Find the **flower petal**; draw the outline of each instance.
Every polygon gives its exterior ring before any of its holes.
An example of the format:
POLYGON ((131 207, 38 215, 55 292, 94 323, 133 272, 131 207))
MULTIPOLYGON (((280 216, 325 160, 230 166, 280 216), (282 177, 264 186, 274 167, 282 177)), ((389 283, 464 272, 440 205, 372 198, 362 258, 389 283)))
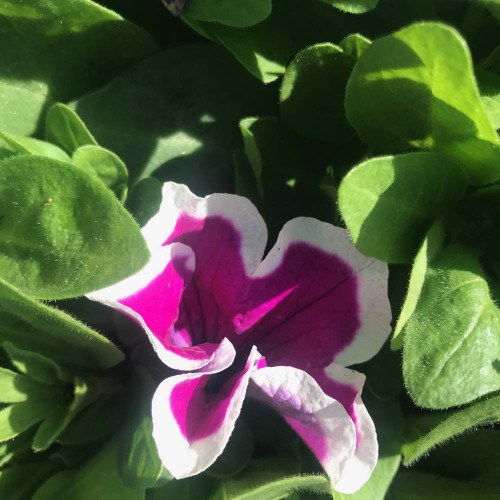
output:
POLYGON ((88 298, 112 307, 130 316, 144 328, 158 355, 163 362, 174 369, 190 370, 199 368, 209 363, 217 356, 216 351, 234 351, 229 342, 222 346, 215 344, 204 344, 191 347, 192 341, 189 337, 174 336, 172 327, 178 316, 181 297, 187 283, 191 280, 195 265, 194 254, 190 248, 180 243, 176 243, 171 245, 157 248, 152 254, 151 260, 140 272, 110 287, 88 294, 88 298))
POLYGON ((364 256, 355 249, 346 230, 309 218, 301 217, 288 222, 282 230, 276 243, 254 274, 243 303, 237 305, 241 313, 234 316, 239 336, 229 337, 237 350, 243 346, 255 345, 266 358, 269 366, 288 365, 307 370, 311 367, 324 367, 335 361, 343 365, 362 362, 372 357, 380 348, 389 335, 391 315, 387 292, 387 264, 364 256))
POLYGON ((196 343, 217 342, 231 334, 233 327, 231 312, 235 301, 245 290, 247 276, 255 271, 262 258, 267 239, 267 230, 263 219, 250 201, 242 197, 226 194, 215 194, 202 198, 196 197, 186 186, 168 182, 163 186, 163 200, 158 214, 153 217, 143 229, 143 234, 148 242, 150 249, 176 241, 186 244, 193 250, 196 257, 196 269, 189 285, 184 292, 180 309, 181 313, 174 329, 180 335, 187 335, 194 339, 196 343))
POLYGON ((334 486, 341 477, 345 468, 355 452, 356 440, 356 434, 353 422, 341 403, 325 394, 314 379, 304 371, 291 367, 280 367, 263 367, 251 375, 252 383, 248 391, 251 395, 265 402, 278 411, 311 449, 329 476, 334 486))
POLYGON ((323 370, 311 371, 311 373, 325 394, 341 402, 354 423, 356 430, 356 447, 354 455, 348 462, 340 478, 335 485, 335 490, 348 494, 354 493, 369 479, 377 463, 378 457, 378 445, 376 432, 374 424, 368 412, 361 399, 361 394, 365 379, 365 375, 337 364, 333 364, 323 370))
POLYGON ((212 375, 220 371, 218 368, 203 374, 196 373, 179 375, 168 378, 161 383, 157 389, 152 401, 153 434, 161 460, 167 469, 178 479, 198 474, 210 466, 223 451, 233 430, 245 397, 250 376, 257 367, 260 355, 254 347, 243 370, 232 376, 217 393, 207 394, 205 388, 212 375))

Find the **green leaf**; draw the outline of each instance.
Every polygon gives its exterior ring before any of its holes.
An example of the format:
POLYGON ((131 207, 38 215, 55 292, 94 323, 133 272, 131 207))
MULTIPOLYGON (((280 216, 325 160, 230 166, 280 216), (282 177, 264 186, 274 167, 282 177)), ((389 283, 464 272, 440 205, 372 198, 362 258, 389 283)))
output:
POLYGON ((49 0, 5 0, 0 5, 0 31, 2 35, 2 51, 0 55, 0 94, 2 98, 0 104, 0 128, 14 135, 31 135, 38 127, 43 110, 54 99, 67 101, 98 87, 128 66, 156 50, 156 44, 146 32, 123 19, 115 13, 87 0, 67 0, 55 3, 49 0))
POLYGON ((144 500, 145 492, 144 488, 128 488, 119 476, 117 466, 118 444, 116 439, 105 445, 99 453, 78 471, 67 471, 57 474, 44 483, 33 496, 32 500, 52 500, 56 498, 70 498, 74 500, 144 500))
POLYGON ((494 128, 500 129, 500 77, 493 73, 485 70, 480 70, 477 74, 481 95, 481 100, 483 105, 494 128))
POLYGON ((432 449, 432 453, 426 454, 425 459, 420 461, 419 466, 422 470, 429 472, 440 470, 440 474, 453 478, 477 482, 491 488, 500 493, 500 485, 498 481, 498 472, 500 468, 500 432, 496 429, 483 428, 460 435, 459 439, 448 440, 441 446, 432 449))
POLYGON ((353 14, 362 14, 367 12, 375 8, 380 0, 320 0, 326 3, 343 11, 353 14))
POLYGON ((125 483, 130 487, 136 487, 149 488, 154 486, 160 477, 163 467, 158 455, 157 449, 152 434, 153 426, 151 416, 151 400, 156 389, 156 384, 149 373, 144 368, 140 367, 135 369, 135 376, 127 389, 128 397, 136 402, 134 407, 129 408, 121 438, 118 459, 118 465, 120 474, 125 483))
POLYGON ((64 104, 60 103, 55 103, 49 110, 46 117, 45 132, 46 140, 56 144, 70 154, 73 154, 78 148, 88 145, 97 145, 97 142, 78 115, 70 108, 64 104))
POLYGON ((173 480, 167 483, 165 486, 151 490, 151 500, 207 500, 214 487, 214 479, 204 474, 200 474, 186 479, 178 480, 173 480))
POLYGON ((92 402, 98 396, 91 391, 83 379, 76 378, 74 383, 72 399, 68 405, 63 400, 59 407, 44 419, 36 433, 33 442, 33 449, 36 451, 42 451, 48 448, 59 436, 70 423, 76 415, 92 402))
POLYGON ((473 482, 455 480, 433 474, 418 472, 402 472, 396 476, 390 491, 390 498, 396 500, 420 500, 424 498, 427 500, 442 500, 445 498, 453 498, 453 500, 497 500, 499 494, 473 482))
POLYGON ((11 342, 21 349, 34 351, 51 358, 67 366, 72 366, 94 370, 111 367, 123 360, 123 353, 110 341, 63 312, 34 300, 0 279, 0 340, 11 342))
POLYGON ((253 434, 241 419, 238 420, 229 440, 222 454, 217 458, 216 462, 207 469, 206 473, 213 477, 220 478, 224 478, 231 477, 242 471, 251 459, 253 450, 253 434))
POLYGON ((407 443, 402 447, 405 465, 410 466, 435 447, 445 443, 452 438, 465 432, 476 428, 481 425, 488 425, 500 421, 500 395, 496 395, 473 404, 450 415, 445 417, 442 422, 433 428, 427 433, 412 442, 407 443))
POLYGON ((443 156, 433 153, 410 153, 405 155, 391 156, 371 159, 352 169, 344 178, 339 189, 339 209, 357 248, 364 254, 389 262, 409 262, 414 255, 428 228, 434 220, 447 210, 451 209, 462 196, 465 191, 467 179, 461 168, 443 156))
POLYGON ((43 156, 57 160, 64 161, 70 161, 70 157, 60 148, 50 143, 27 137, 19 137, 8 134, 4 132, 0 131, 0 141, 2 140, 13 153, 43 156))
POLYGON ((347 117, 362 139, 372 146, 389 149, 430 148, 447 154, 463 164, 467 169, 473 184, 487 184, 500 178, 500 140, 482 105, 474 76, 471 58, 465 42, 454 29, 437 23, 418 23, 373 42, 361 55, 349 80, 346 93, 346 107, 347 117), (443 57, 442 47, 447 47, 446 56, 443 57))
POLYGON ((500 388, 500 372, 497 365, 500 354, 500 312, 491 300, 487 283, 477 259, 463 247, 456 245, 446 247, 428 264, 419 300, 413 313, 406 323, 403 356, 403 374, 408 391, 415 402, 421 406, 440 409, 468 403, 477 398, 500 388))
MULTIPOLYGON (((322 149, 322 145, 315 142, 307 141, 295 134, 278 119, 273 117, 247 118, 239 122, 247 160, 253 172, 253 176, 247 171, 246 181, 250 184, 243 187, 247 193, 253 190, 258 192, 258 199, 252 199, 265 219, 269 232, 269 240, 274 241, 278 233, 286 222, 297 216, 309 216, 322 219, 325 213, 330 215, 331 203, 327 195, 320 189, 329 157, 329 151, 322 149)), ((236 168, 241 171, 246 167, 239 158, 239 164, 236 168)), ((240 174, 240 187, 242 179, 240 174)))
POLYGON ((0 442, 11 439, 25 431, 42 420, 57 408, 58 402, 58 398, 54 399, 44 399, 36 401, 29 400, 17 403, 0 410, 0 442))
POLYGON ((365 49, 371 44, 371 40, 358 33, 354 33, 349 35, 342 40, 339 45, 343 52, 349 56, 356 62, 365 49))
POLYGON ((357 137, 346 119, 344 105, 344 94, 346 85, 354 65, 352 58, 344 53, 340 47, 329 43, 322 43, 307 48, 301 51, 289 65, 283 78, 280 96, 280 109, 282 118, 293 130, 299 134, 337 144, 342 144, 353 140, 357 137))
POLYGON ((16 457, 16 463, 18 459, 27 453, 31 453, 31 442, 33 436, 31 432, 26 432, 6 442, 0 443, 0 469, 2 469, 16 457))
POLYGON ((127 201, 127 208, 134 216, 140 227, 142 227, 149 221, 152 216, 156 214, 159 210, 162 199, 162 183, 153 177, 142 179, 134 186, 127 201))
POLYGON ((445 235, 442 221, 438 220, 430 229, 426 235, 415 258, 412 269, 407 293, 398 319, 395 327, 393 337, 391 343, 391 348, 395 350, 403 348, 404 328, 414 311, 421 293, 428 265, 439 252, 442 246, 445 235))
POLYGON ((120 469, 121 475, 125 483, 131 487, 139 487, 148 488, 153 486, 159 479, 163 467, 158 455, 157 448, 152 436, 153 424, 150 416, 143 416, 138 426, 136 426, 130 440, 126 447, 121 446, 120 455, 120 460, 121 464, 120 469))
POLYGON ((266 88, 244 71, 223 48, 212 45, 193 45, 166 51, 141 63, 131 71, 124 74, 96 93, 84 97, 73 105, 102 146, 116 153, 128 166, 132 185, 153 174, 161 180, 170 180, 187 184, 198 196, 218 191, 229 192, 233 191, 233 151, 240 144, 237 124, 240 118, 250 113, 263 113, 270 107, 274 108, 275 96, 271 89, 266 88), (200 87, 200 75, 204 76, 200 87), (229 74, 231 78, 220 78, 229 74))
POLYGON ((33 379, 46 384, 61 384, 61 382, 67 382, 72 381, 72 375, 53 360, 36 352, 20 349, 10 342, 5 342, 2 345, 16 369, 33 379))
POLYGON ((209 500, 278 500, 286 497, 289 493, 299 490, 311 491, 319 496, 330 492, 330 484, 327 478, 321 475, 298 475, 286 477, 286 470, 289 464, 280 459, 256 459, 239 475, 221 482, 209 500))
POLYGON ((242 28, 257 24, 270 15, 272 5, 271 0, 241 0, 237 3, 232 0, 190 0, 186 5, 183 11, 184 15, 199 21, 218 22, 230 26, 242 28))
POLYGON ((147 262, 149 255, 146 244, 136 223, 115 198, 102 184, 85 171, 72 165, 45 158, 24 156, 5 159, 0 164, 0 275, 23 291, 37 297, 54 299, 76 296, 108 286, 138 271, 147 262))
POLYGON ((124 396, 119 394, 108 397, 102 397, 78 413, 63 432, 58 436, 58 441, 65 445, 83 445, 97 441, 101 441, 116 431, 116 424, 122 419, 129 397, 124 402, 124 396), (95 424, 99 421, 99 425, 95 424))
POLYGON ((54 469, 54 465, 48 460, 40 462, 12 467, 6 469, 0 470, 0 498, 7 500, 24 500, 31 497, 31 494, 38 484, 54 469))
POLYGON ((0 367, 0 403, 14 403, 29 400, 31 401, 39 399, 43 399, 55 396, 62 391, 56 387, 51 386, 37 382, 25 375, 19 374, 5 368, 0 367))
POLYGON ((128 172, 126 167, 119 157, 110 151, 95 145, 88 145, 81 147, 74 152, 72 159, 74 164, 99 178, 107 188, 114 192, 118 199, 123 203, 127 195, 128 172))

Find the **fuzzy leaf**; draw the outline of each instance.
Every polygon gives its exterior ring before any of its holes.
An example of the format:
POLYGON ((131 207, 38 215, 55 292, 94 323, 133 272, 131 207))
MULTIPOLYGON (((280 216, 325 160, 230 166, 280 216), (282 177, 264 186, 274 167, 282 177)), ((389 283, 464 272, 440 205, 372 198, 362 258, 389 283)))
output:
POLYGON ((0 341, 6 341, 11 342, 17 347, 24 350, 33 350, 68 366, 95 369, 111 367, 123 360, 123 355, 117 347, 107 339, 63 312, 30 298, 12 286, 0 279, 0 341))
POLYGON ((77 296, 112 284, 136 272, 147 262, 149 255, 146 244, 135 221, 104 186, 84 170, 66 163, 39 157, 23 157, 6 158, 0 165, 0 276, 32 296, 51 299, 77 296))
POLYGON ((478 262, 464 247, 453 245, 445 248, 428 264, 419 300, 413 313, 406 323, 403 356, 403 374, 408 391, 415 402, 422 407, 441 409, 468 403, 481 396, 500 389, 500 371, 497 366, 500 355, 500 312, 490 297, 488 285, 478 262))
POLYGON ((418 23, 375 41, 364 50, 353 71, 346 90, 346 110, 348 119, 363 140, 373 146, 390 149, 429 148, 448 154, 466 167, 473 184, 487 184, 500 178, 500 140, 481 103, 479 92, 473 71, 471 57, 465 42, 454 29, 438 23, 418 23), (446 57, 442 57, 442 47, 446 47, 446 57))
POLYGON ((97 145, 96 141, 83 122, 73 110, 64 104, 60 103, 55 103, 49 110, 46 117, 45 132, 46 139, 64 149, 67 153, 72 154, 80 147, 88 145, 97 145))
POLYGON ((462 196, 465 191, 467 178, 460 167, 441 155, 430 153, 410 153, 405 155, 381 157, 369 160, 352 169, 344 178, 339 189, 339 209, 357 248, 364 254, 389 262, 409 262, 414 255, 427 230, 434 220, 447 210, 451 209, 462 196))

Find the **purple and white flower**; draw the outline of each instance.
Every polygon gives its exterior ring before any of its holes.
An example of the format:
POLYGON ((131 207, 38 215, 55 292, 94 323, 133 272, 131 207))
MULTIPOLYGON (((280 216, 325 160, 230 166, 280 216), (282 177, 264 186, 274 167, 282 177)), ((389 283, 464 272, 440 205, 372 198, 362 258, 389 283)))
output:
POLYGON ((389 335, 391 314, 387 294, 387 265, 364 256, 356 250, 345 230, 311 218, 297 218, 285 224, 275 244, 263 260, 267 239, 267 229, 262 218, 250 201, 236 195, 218 194, 199 199, 183 185, 167 182, 163 188, 163 200, 159 211, 142 230, 152 255, 150 262, 137 275, 88 296, 131 316, 143 327, 161 360, 170 367, 183 372, 162 381, 152 401, 153 433, 161 459, 168 470, 177 478, 192 476, 208 468, 224 450, 247 395, 260 399, 278 411, 315 454, 329 476, 336 491, 348 493, 357 491, 370 476, 378 459, 378 446, 374 425, 361 399, 365 376, 344 367, 365 361, 376 354, 389 335))

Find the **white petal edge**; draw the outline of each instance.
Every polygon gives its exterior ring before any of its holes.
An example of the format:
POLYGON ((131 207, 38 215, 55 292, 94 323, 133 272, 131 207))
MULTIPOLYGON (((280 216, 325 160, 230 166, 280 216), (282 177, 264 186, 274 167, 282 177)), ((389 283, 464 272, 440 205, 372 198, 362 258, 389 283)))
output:
POLYGON ((221 216, 230 221, 234 227, 241 235, 241 253, 247 275, 251 275, 260 263, 262 259, 267 241, 267 228, 263 219, 255 207, 247 198, 230 194, 215 193, 204 198, 200 198, 193 194, 186 185, 169 182, 163 184, 162 195, 162 200, 159 211, 143 228, 142 232, 151 252, 160 245, 172 234, 180 214, 184 213, 195 218, 203 219, 209 216, 221 216))
POLYGON ((364 374, 348 369, 336 364, 333 364, 325 369, 326 374, 334 380, 356 387, 357 393, 354 403, 355 411, 357 422, 357 429, 360 441, 353 456, 347 463, 340 478, 334 486, 335 491, 347 494, 351 494, 359 490, 370 477, 378 461, 378 444, 375 426, 361 398, 362 389, 366 378, 364 374))
POLYGON ((201 374, 197 373, 184 374, 167 378, 158 387, 154 395, 152 403, 153 437, 156 443, 160 459, 166 468, 176 479, 180 479, 192 476, 204 471, 221 455, 233 431, 245 398, 250 377, 257 368, 257 363, 261 356, 254 346, 247 361, 248 369, 244 374, 229 404, 224 421, 219 429, 209 436, 190 443, 183 435, 170 409, 170 396, 175 386, 183 381, 190 380, 222 371, 218 368, 201 374))
POLYGON ((294 242, 305 242, 326 252, 338 256, 354 269, 357 274, 359 287, 359 299, 361 328, 357 332, 353 342, 340 353, 332 361, 345 366, 364 362, 374 356, 380 349, 391 333, 391 311, 388 296, 388 267, 386 263, 365 256, 356 249, 346 230, 310 217, 300 217, 291 220, 284 225, 275 244, 256 271, 253 276, 258 277, 264 276, 270 273, 279 266, 288 247, 294 242))
POLYGON ((285 418, 289 417, 299 419, 302 415, 305 420, 313 418, 320 425, 327 447, 327 456, 319 460, 328 475, 334 487, 354 454, 356 442, 356 433, 354 424, 341 403, 325 394, 313 377, 301 370, 287 366, 261 368, 251 376, 252 381, 249 392, 252 396, 266 403, 278 411, 285 418))

